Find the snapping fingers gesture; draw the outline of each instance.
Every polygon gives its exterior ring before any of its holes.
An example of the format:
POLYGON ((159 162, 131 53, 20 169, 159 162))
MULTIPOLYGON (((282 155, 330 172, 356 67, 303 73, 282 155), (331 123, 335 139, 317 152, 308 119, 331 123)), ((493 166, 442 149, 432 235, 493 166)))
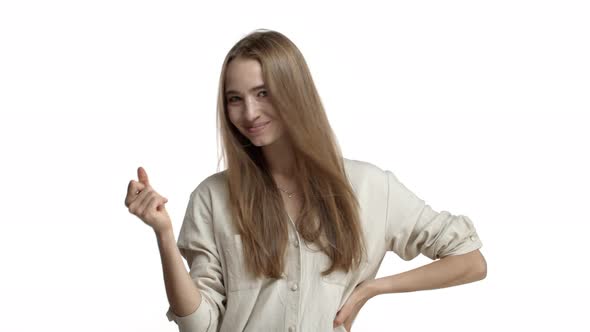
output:
POLYGON ((155 191, 150 184, 147 173, 142 167, 137 168, 138 181, 131 180, 128 185, 126 198, 124 202, 130 213, 134 214, 146 224, 153 228, 157 232, 166 230, 172 227, 170 218, 165 208, 164 204, 168 202, 168 199, 162 196, 155 191))

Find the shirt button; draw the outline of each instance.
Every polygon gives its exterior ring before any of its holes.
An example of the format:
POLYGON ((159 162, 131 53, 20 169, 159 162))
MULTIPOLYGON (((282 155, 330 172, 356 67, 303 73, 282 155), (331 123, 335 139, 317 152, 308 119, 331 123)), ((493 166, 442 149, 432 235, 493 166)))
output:
POLYGON ((294 247, 298 248, 299 247, 299 243, 298 240, 294 240, 293 243, 294 247))
POLYGON ((291 287, 292 292, 293 291, 296 291, 298 289, 298 285, 297 283, 293 283, 291 287))
POLYGON ((288 329, 289 332, 295 332, 295 327, 294 326, 290 326, 288 329))
POLYGON ((471 235, 470 238, 472 241, 475 241, 476 239, 475 235, 471 235))

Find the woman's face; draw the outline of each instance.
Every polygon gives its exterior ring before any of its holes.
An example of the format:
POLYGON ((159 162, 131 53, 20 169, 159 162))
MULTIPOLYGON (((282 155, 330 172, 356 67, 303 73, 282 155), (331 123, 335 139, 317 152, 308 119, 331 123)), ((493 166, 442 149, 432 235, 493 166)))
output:
POLYGON ((282 135, 284 130, 282 121, 277 117, 271 101, 268 89, 264 85, 261 68, 258 61, 254 59, 234 58, 228 65, 226 72, 225 84, 226 88, 225 94, 228 116, 230 120, 241 133, 251 141, 254 145, 259 146, 270 145, 279 139, 282 135))

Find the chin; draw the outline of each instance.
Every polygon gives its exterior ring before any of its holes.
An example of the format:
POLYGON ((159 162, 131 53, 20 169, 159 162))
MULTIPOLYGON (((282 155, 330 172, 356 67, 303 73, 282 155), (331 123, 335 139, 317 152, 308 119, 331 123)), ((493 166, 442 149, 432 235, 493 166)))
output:
POLYGON ((269 146, 277 142, 281 137, 282 136, 277 136, 275 132, 270 132, 265 135, 261 135, 256 137, 252 137, 252 138, 248 137, 249 141, 254 145, 259 147, 268 146, 269 146))
POLYGON ((269 139, 265 137, 257 137, 253 139, 250 139, 250 142, 254 145, 260 147, 270 145, 276 141, 276 140, 269 139))

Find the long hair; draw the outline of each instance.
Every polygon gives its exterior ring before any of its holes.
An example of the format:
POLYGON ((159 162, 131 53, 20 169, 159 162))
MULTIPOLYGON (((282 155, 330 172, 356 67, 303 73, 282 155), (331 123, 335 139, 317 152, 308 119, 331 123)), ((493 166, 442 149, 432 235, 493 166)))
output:
POLYGON ((288 243, 288 231, 289 219, 280 193, 276 186, 260 148, 252 144, 229 120, 225 95, 225 81, 228 64, 236 57, 254 59, 260 63, 264 82, 278 116, 285 125, 285 134, 293 146, 295 163, 295 177, 303 202, 302 209, 295 224, 304 241, 317 243, 323 252, 332 260, 332 266, 321 274, 326 275, 339 268, 347 271, 358 266, 365 251, 359 214, 359 203, 346 176, 342 154, 303 56, 295 44, 282 34, 273 30, 258 29, 245 36, 230 49, 222 65, 218 94, 217 123, 222 142, 222 156, 225 160, 227 181, 231 211, 234 223, 241 236, 247 268, 257 277, 263 275, 277 279, 284 269, 283 257, 288 243))

